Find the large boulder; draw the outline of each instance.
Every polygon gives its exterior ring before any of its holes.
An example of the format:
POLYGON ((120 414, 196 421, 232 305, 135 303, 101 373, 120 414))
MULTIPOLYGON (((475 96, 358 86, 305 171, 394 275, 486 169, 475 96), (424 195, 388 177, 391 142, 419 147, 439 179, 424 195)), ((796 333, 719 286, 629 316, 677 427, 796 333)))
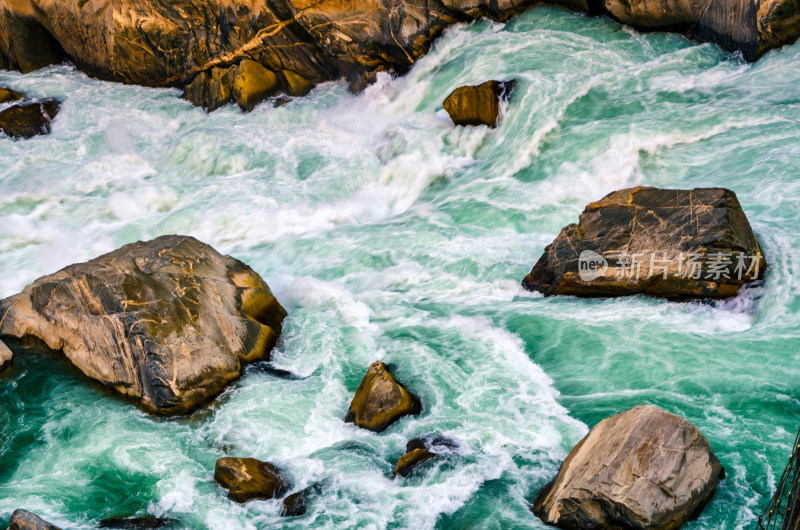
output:
POLYGON ((60 530, 60 528, 51 524, 32 513, 21 509, 13 511, 8 530, 60 530))
POLYGON ((727 298, 735 296, 743 284, 763 279, 766 263, 747 219, 734 193, 723 188, 705 188, 690 190, 678 190, 638 187, 614 192, 587 206, 576 224, 567 225, 550 245, 523 281, 523 287, 549 295, 565 294, 586 297, 601 297, 646 294, 676 299, 727 298))
POLYGON ((444 100, 443 105, 455 125, 470 126, 484 125, 494 128, 498 121, 501 102, 508 98, 513 87, 515 81, 499 81, 491 80, 475 86, 464 86, 456 89, 444 100))
MULTIPOLYGON (((0 0, 0 66, 30 71, 69 57, 81 70, 99 78, 148 86, 193 87, 185 92, 193 101, 204 102, 195 94, 218 89, 220 77, 213 71, 240 67, 243 60, 253 60, 283 79, 290 93, 300 94, 319 82, 345 77, 357 89, 374 80, 377 72, 405 73, 430 47, 447 26, 488 16, 500 22, 540 2, 533 0, 432 0, 424 3, 411 0, 177 0, 165 3, 159 0, 0 0)), ((681 31, 694 37, 717 42, 727 48, 741 50, 747 59, 754 59, 769 49, 795 41, 800 33, 800 4, 795 0, 714 0, 707 2, 668 0, 549 0, 554 4, 592 14, 608 13, 616 19, 641 29, 681 31)), ((233 97, 232 92, 222 92, 224 102, 233 97)))
POLYGON ((39 101, 16 104, 0 112, 0 131, 11 138, 29 138, 50 133, 51 129, 50 123, 60 110, 60 102, 53 99, 48 99, 39 101))
POLYGON ((11 337, 21 340, 37 339, 51 349, 61 352, 83 373, 136 402, 148 412, 164 415, 187 413, 218 395, 241 374, 246 364, 267 359, 278 338, 285 312, 261 277, 245 264, 191 237, 173 235, 131 244, 87 262, 70 266, 37 280, 18 294, 0 301, 0 337, 11 337))
POLYGON ((252 458, 240 458, 226 457, 218 459, 216 463, 214 479, 219 485, 228 490, 228 497, 232 500, 242 503, 255 499, 269 499, 281 497, 292 486, 282 474, 278 468, 269 463, 252 458))
POLYGON ((713 495, 724 471, 702 433, 688 421, 654 406, 639 406, 601 421, 589 434, 574 447, 565 460, 556 478, 539 492, 534 502, 533 510, 545 523, 569 530, 615 528, 659 530, 675 529, 700 512, 713 495))
POLYGON ((421 413, 421 404, 418 398, 397 381, 383 362, 375 361, 370 366, 359 386, 344 421, 354 423, 358 426, 376 432, 381 432, 403 416, 421 413))
POLYGON ((13 359, 13 354, 9 348, 0 340, 0 372, 7 367, 12 363, 13 359))

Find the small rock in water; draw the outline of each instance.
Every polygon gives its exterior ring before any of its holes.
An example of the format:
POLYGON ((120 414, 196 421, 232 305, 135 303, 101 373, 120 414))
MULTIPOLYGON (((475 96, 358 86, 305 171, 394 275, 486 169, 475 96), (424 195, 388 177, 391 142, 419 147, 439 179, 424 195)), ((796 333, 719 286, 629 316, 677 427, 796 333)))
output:
POLYGON ((9 530, 62 530, 58 527, 51 524, 32 513, 22 509, 18 509, 13 512, 8 529, 9 530))
POLYGON ((0 340, 0 371, 6 368, 12 363, 13 359, 13 354, 11 350, 0 340))
POLYGON ((580 528, 613 528, 662 530, 675 529, 700 512, 714 494, 724 469, 699 429, 684 419, 651 405, 639 406, 601 421, 572 450, 564 461, 556 478, 538 493, 532 509, 545 523, 569 530, 580 528))
POLYGON ((499 117, 500 103, 509 97, 515 81, 497 81, 493 80, 474 86, 466 86, 456 89, 444 100, 443 105, 455 125, 471 126, 484 125, 491 127, 496 127, 499 117))
POLYGON ((358 426, 376 432, 381 432, 393 423, 403 416, 421 413, 421 404, 417 396, 411 393, 395 379, 385 364, 376 360, 369 368, 358 388, 344 421, 354 423, 358 426))
POLYGON ((399 475, 403 477, 407 476, 420 464, 434 458, 439 455, 442 450, 448 451, 458 446, 453 440, 440 436, 413 439, 407 443, 406 452, 398 461, 393 472, 393 476, 399 475))
POLYGON ((16 104, 0 112, 0 131, 11 138, 30 138, 34 136, 48 134, 51 130, 50 122, 58 113, 60 109, 60 102, 54 99, 46 99, 41 101, 16 104))
POLYGON ((565 226, 521 283, 526 289, 538 291, 546 295, 571 295, 585 297, 604 297, 645 294, 676 299, 723 299, 735 296, 743 285, 763 278, 766 264, 755 236, 735 194, 724 188, 705 188, 682 190, 636 187, 617 191, 587 206, 576 224, 565 226))
POLYGON ((281 497, 291 486, 287 479, 283 476, 279 469, 271 464, 252 458, 244 458, 224 457, 216 461, 214 480, 221 486, 229 491, 228 496, 231 500, 241 503, 254 499, 269 499, 281 497))
POLYGON ((152 516, 146 516, 144 517, 114 517, 101 520, 98 526, 100 528, 123 529, 145 530, 150 529, 162 528, 170 526, 176 523, 175 519, 159 518, 152 516))
POLYGON ((322 488, 321 484, 317 483, 297 492, 287 496, 283 501, 281 511, 281 516, 286 517, 294 517, 304 515, 307 511, 308 505, 312 497, 319 494, 322 488))
POLYGON ((20 93, 13 90, 2 87, 0 87, 0 104, 16 101, 23 99, 24 95, 20 93))

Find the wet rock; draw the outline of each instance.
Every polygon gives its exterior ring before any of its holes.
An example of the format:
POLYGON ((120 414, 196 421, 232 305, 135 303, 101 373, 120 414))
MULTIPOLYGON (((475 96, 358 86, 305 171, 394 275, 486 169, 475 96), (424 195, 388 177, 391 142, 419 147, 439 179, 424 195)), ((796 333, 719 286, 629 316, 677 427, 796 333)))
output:
POLYGON ((575 446, 565 460, 556 478, 537 494, 532 511, 545 522, 563 529, 589 528, 615 528, 664 530, 677 528, 701 511, 714 494, 722 473, 722 467, 701 432, 691 423, 654 406, 639 406, 601 421, 588 435, 575 446))
POLYGON ((148 412, 164 415, 188 413, 216 396, 241 374, 247 363, 267 359, 278 338, 285 312, 260 276, 241 261, 220 254, 207 245, 189 236, 163 236, 150 241, 134 243, 84 263, 73 265, 37 280, 18 294, 0 301, 0 337, 34 338, 66 356, 69 361, 85 374, 137 403, 148 412))
POLYGON ((142 530, 169 527, 176 523, 175 519, 161 518, 150 516, 143 517, 114 517, 101 520, 98 525, 99 528, 126 529, 142 530))
POLYGON ((290 70, 285 70, 281 72, 282 75, 285 92, 291 96, 300 97, 307 95, 313 88, 314 84, 299 74, 290 70))
POLYGON ((9 530, 60 530, 60 528, 47 522, 34 514, 25 510, 18 509, 13 512, 8 529, 9 530))
POLYGON ((475 86, 467 86, 461 87, 452 92, 444 101, 443 105, 455 125, 470 126, 485 125, 491 127, 495 127, 498 121, 500 108, 500 103, 508 98, 513 87, 515 81, 496 81, 492 80, 475 86))
POLYGON ((383 362, 375 361, 370 366, 358 388, 344 421, 354 423, 358 426, 376 432, 381 432, 404 415, 420 414, 421 410, 421 404, 418 398, 397 381, 383 362))
POLYGON ((16 101, 23 99, 24 95, 20 93, 13 90, 2 87, 0 87, 0 104, 16 101))
POLYGON ((235 77, 237 70, 235 66, 230 68, 213 68, 196 76, 192 82, 185 88, 184 97, 195 105, 202 107, 210 112, 219 108, 231 101, 235 77))
POLYGON ((233 85, 233 96, 240 108, 245 111, 250 111, 258 104, 268 98, 277 95, 281 89, 280 80, 275 73, 265 68, 261 64, 245 58, 239 65, 233 85))
POLYGON ((586 297, 602 297, 645 294, 677 299, 727 298, 735 296, 743 284, 763 279, 766 263, 749 223, 734 193, 723 188, 703 188, 691 190, 674 190, 640 187, 613 192, 599 201, 589 204, 579 218, 579 223, 566 226, 550 245, 523 281, 523 286, 549 296, 562 294, 586 297))
POLYGON ((0 112, 0 132, 12 138, 30 138, 34 136, 48 134, 51 130, 50 122, 58 113, 60 109, 60 102, 53 99, 47 99, 36 102, 22 103, 16 104, 0 112))
POLYGON ((12 364, 13 358, 13 354, 9 348, 0 340, 0 372, 12 364))
POLYGON ((254 499, 269 499, 281 497, 291 486, 287 479, 281 474, 280 470, 271 464, 252 458, 240 458, 227 457, 217 460, 215 470, 215 481, 221 486, 229 491, 228 496, 231 500, 241 503, 254 499))
POLYGON ((398 461, 393 472, 393 476, 399 475, 403 477, 407 476, 420 464, 434 458, 442 452, 450 453, 458 445, 448 438, 440 436, 428 436, 411 440, 407 443, 406 452, 398 461))
POLYGON ((295 493, 287 496, 283 501, 281 511, 281 517, 295 517, 304 515, 307 511, 308 507, 313 496, 321 494, 322 485, 317 483, 295 493))

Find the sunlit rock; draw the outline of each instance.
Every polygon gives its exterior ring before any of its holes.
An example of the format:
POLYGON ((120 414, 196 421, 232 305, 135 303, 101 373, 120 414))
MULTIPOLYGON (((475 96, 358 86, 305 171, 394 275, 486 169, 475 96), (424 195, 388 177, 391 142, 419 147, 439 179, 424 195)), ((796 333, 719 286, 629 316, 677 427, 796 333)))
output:
POLYGON ((269 463, 252 458, 239 458, 225 457, 216 461, 214 478, 217 483, 228 491, 228 497, 232 500, 242 503, 255 499, 266 499, 279 498, 292 486, 278 468, 269 463))
POLYGON ((344 421, 355 423, 357 426, 377 432, 381 432, 403 416, 421 413, 421 404, 418 398, 397 381, 383 362, 375 361, 370 366, 358 388, 344 421))

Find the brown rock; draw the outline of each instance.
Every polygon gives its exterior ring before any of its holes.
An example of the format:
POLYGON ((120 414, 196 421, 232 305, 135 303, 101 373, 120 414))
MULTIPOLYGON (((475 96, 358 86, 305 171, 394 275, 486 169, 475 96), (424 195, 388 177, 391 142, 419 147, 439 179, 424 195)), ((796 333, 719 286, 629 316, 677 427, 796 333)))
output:
POLYGON ((601 421, 567 456, 556 478, 537 494, 532 511, 546 523, 565 529, 619 528, 634 529, 668 530, 677 528, 699 512, 713 496, 723 471, 708 442, 696 426, 679 417, 651 405, 639 406, 601 421))
POLYGON ((2 87, 0 87, 0 104, 6 103, 19 100, 24 98, 24 95, 20 93, 13 90, 2 87))
POLYGON ((18 509, 13 512, 8 529, 9 530, 61 530, 60 528, 45 521, 34 514, 24 510, 18 509))
POLYGON ((322 484, 316 483, 304 489, 287 496, 282 502, 281 517, 295 517, 304 515, 307 511, 308 507, 314 495, 320 494, 322 490, 322 484))
POLYGON ((0 112, 0 131, 12 138, 30 138, 34 136, 48 134, 51 130, 50 121, 59 113, 61 103, 53 99, 41 100, 43 101, 16 104, 0 112))
POLYGON ((703 188, 691 190, 673 190, 639 187, 613 192, 601 200, 588 205, 577 223, 566 226, 552 243, 546 247, 544 253, 522 283, 525 288, 541 292, 547 296, 561 294, 585 297, 600 297, 645 294, 677 299, 724 298, 735 296, 742 285, 763 278, 766 263, 747 219, 734 193, 723 188, 703 188))
POLYGON ((237 71, 237 67, 223 68, 216 68, 216 67, 207 72, 203 72, 196 76, 192 82, 185 88, 184 97, 197 106, 202 107, 210 112, 217 109, 231 101, 235 79, 237 71))
POLYGON ((215 397, 239 376, 247 363, 267 359, 278 338, 285 312, 260 276, 242 262, 218 253, 208 245, 188 236, 163 236, 150 241, 134 243, 85 263, 70 266, 37 280, 18 294, 0 302, 0 336, 40 340, 51 349, 62 352, 84 374, 135 401, 148 412, 165 415, 187 413, 215 397))
POLYGON ((295 72, 289 70, 285 70, 281 72, 284 82, 284 88, 286 93, 292 96, 299 97, 307 95, 313 88, 314 84, 295 72))
POLYGON ((126 529, 143 530, 160 528, 171 527, 177 522, 173 519, 159 518, 152 516, 145 516, 143 517, 114 517, 101 520, 98 525, 99 528, 126 529))
POLYGON ((252 458, 238 458, 226 457, 217 460, 215 468, 215 481, 221 486, 229 491, 228 496, 231 500, 241 503, 254 499, 269 499, 281 497, 292 485, 284 478, 279 469, 271 464, 252 458))
POLYGON ((393 472, 393 476, 399 475, 404 477, 408 476, 415 467, 428 460, 435 458, 437 456, 423 446, 421 447, 407 447, 407 451, 397 462, 393 472))
POLYGON ((387 366, 379 361, 375 361, 370 366, 365 376, 359 386, 344 421, 354 423, 358 426, 376 432, 381 432, 404 415, 419 414, 421 410, 421 404, 418 398, 397 381, 389 371, 387 366))
POLYGON ((245 58, 239 65, 233 85, 233 96, 240 108, 245 111, 250 111, 258 104, 270 97, 277 95, 281 91, 280 81, 275 73, 265 68, 261 64, 245 58))
POLYGON ((500 102, 508 98, 513 87, 514 81, 488 81, 479 85, 461 87, 452 92, 443 102, 443 106, 450 116, 454 124, 466 126, 486 125, 490 127, 495 127, 499 118, 500 102))
POLYGON ((13 354, 9 348, 0 340, 0 372, 12 364, 13 358, 13 354))

